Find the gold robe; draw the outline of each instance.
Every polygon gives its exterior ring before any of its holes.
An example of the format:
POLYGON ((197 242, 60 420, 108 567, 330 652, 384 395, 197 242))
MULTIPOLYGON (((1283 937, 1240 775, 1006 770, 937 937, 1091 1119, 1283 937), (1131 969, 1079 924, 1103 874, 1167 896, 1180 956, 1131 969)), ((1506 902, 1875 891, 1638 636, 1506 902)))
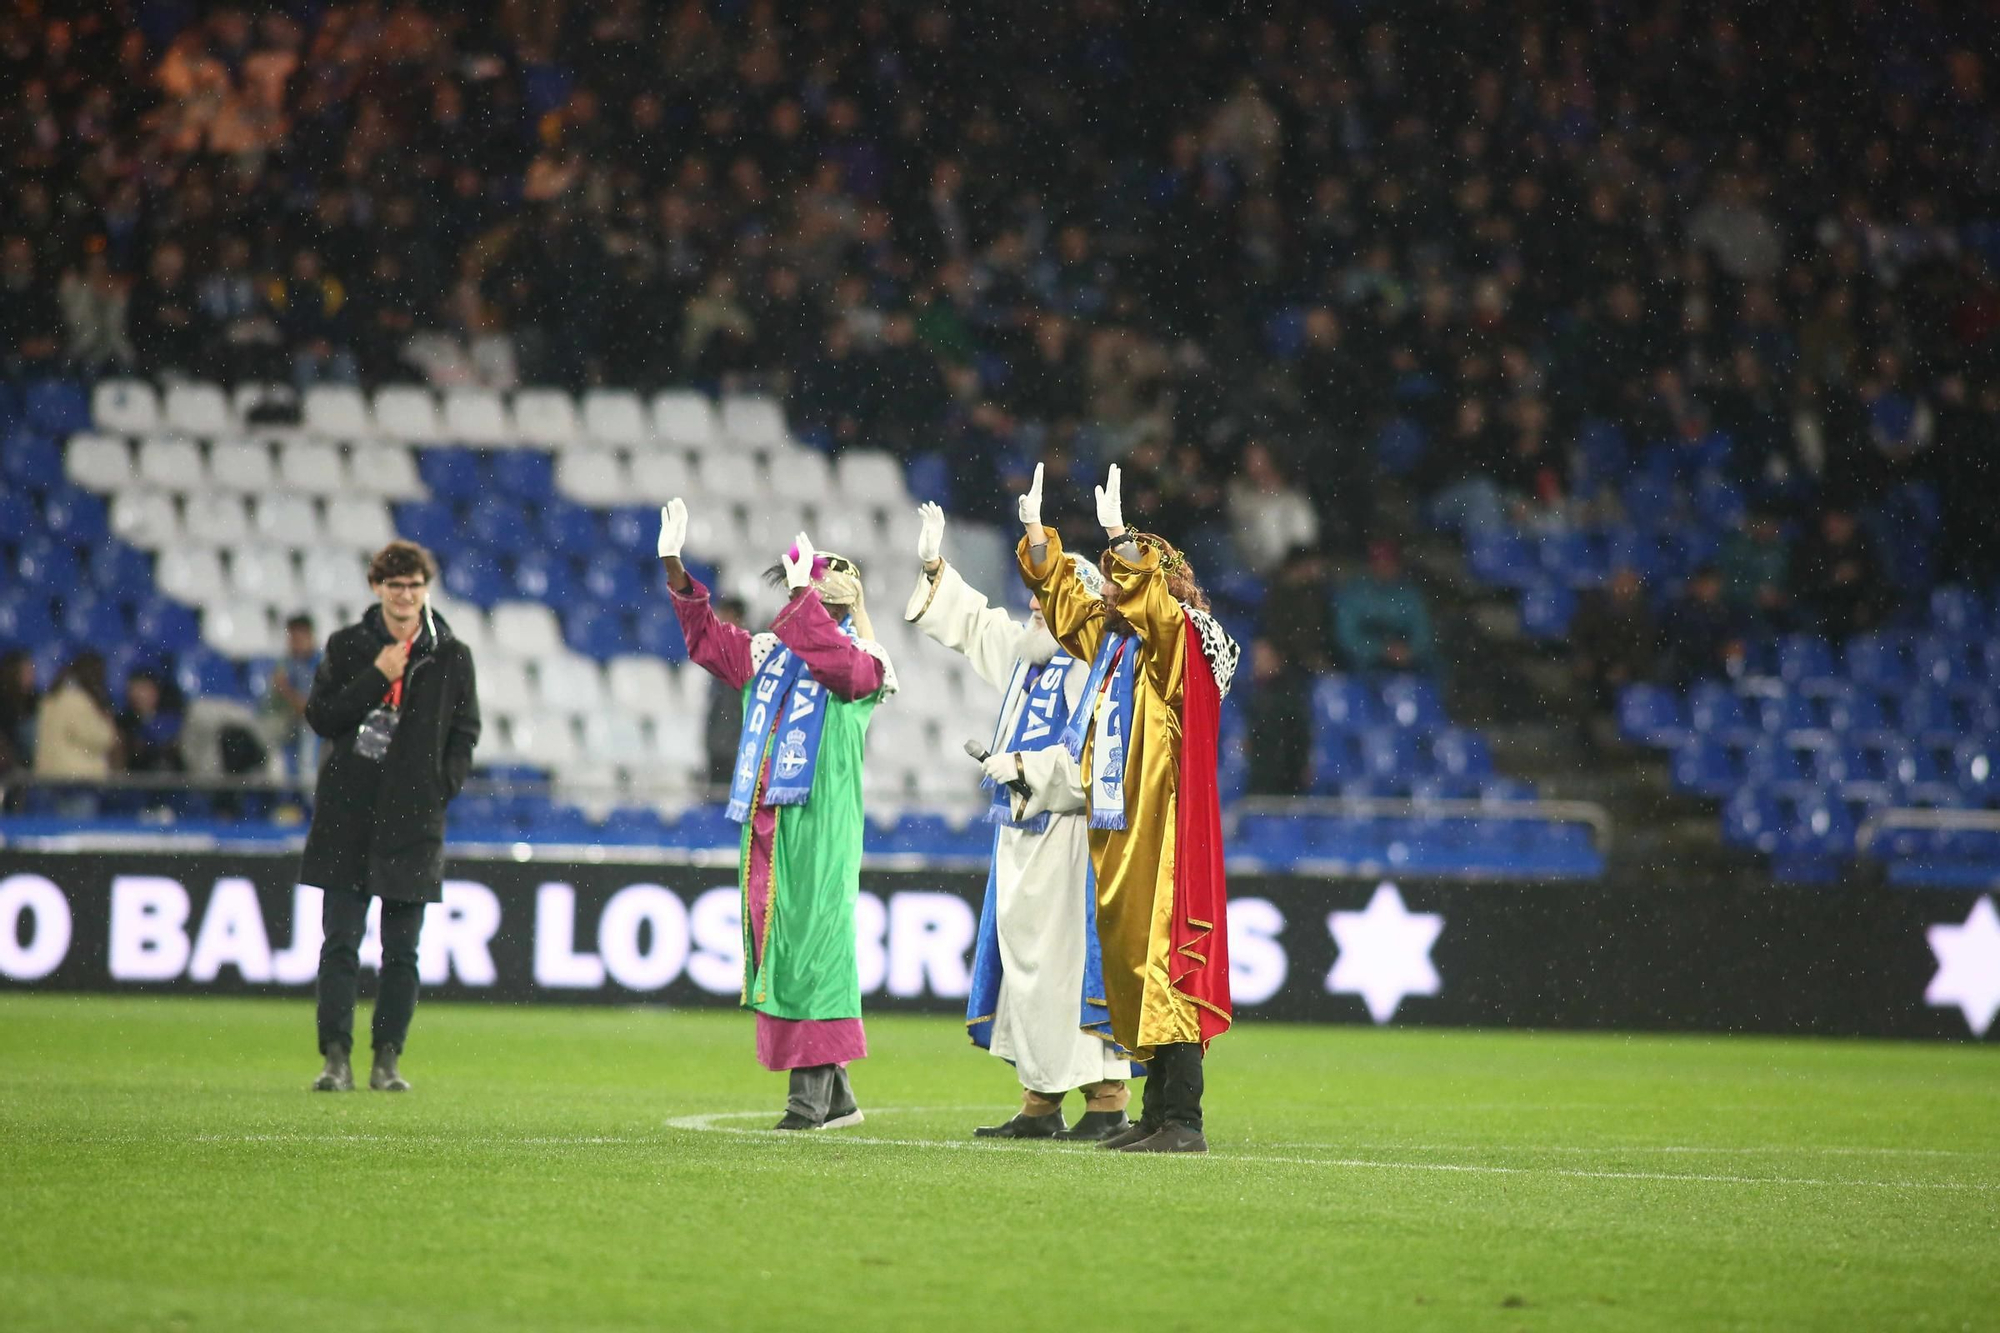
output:
MULTIPOLYGON (((1152 1060, 1156 1045, 1202 1041, 1196 1003, 1170 983, 1169 962, 1172 946, 1183 680, 1186 663, 1186 614, 1168 590, 1158 551, 1141 545, 1137 562, 1107 552, 1103 565, 1120 591, 1120 608, 1140 639, 1140 656, 1134 678, 1134 715, 1127 737, 1125 830, 1090 830, 1091 855, 1096 874, 1097 924, 1114 1039, 1142 1061, 1152 1060)), ((1025 583, 1038 597, 1050 630, 1067 651, 1082 661, 1092 661, 1105 634, 1107 608, 1074 577, 1055 531, 1044 528, 1048 540, 1043 562, 1035 564, 1024 536, 1017 553, 1025 583)), ((1099 697, 1082 703, 1093 710, 1080 768, 1089 775, 1099 697)))

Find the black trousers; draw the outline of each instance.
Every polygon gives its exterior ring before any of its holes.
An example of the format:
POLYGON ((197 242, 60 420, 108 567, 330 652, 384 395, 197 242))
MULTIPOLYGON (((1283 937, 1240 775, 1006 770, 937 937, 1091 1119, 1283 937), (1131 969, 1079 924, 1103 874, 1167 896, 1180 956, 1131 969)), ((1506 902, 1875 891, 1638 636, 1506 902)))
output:
POLYGON ((1146 1064, 1146 1074, 1141 1095, 1141 1123, 1156 1129, 1170 1121, 1200 1132, 1203 1127, 1202 1101, 1205 1088, 1203 1053, 1198 1043, 1178 1043, 1157 1046, 1153 1060, 1146 1064))
MULTIPOLYGON (((369 896, 348 889, 323 889, 323 938, 317 983, 319 1048, 323 1055, 332 1045, 353 1050, 353 1016, 357 994, 360 945, 364 935, 369 896)), ((379 990, 372 1025, 373 1048, 403 1050, 418 997, 418 945, 426 904, 383 899, 380 926, 382 949, 379 990)))

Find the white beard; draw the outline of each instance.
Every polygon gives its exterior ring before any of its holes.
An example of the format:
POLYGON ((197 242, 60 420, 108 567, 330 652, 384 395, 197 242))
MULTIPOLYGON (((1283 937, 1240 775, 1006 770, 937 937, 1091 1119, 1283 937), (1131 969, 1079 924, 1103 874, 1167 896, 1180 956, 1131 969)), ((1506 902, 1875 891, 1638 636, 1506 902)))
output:
POLYGON ((1030 626, 1028 636, 1021 649, 1021 657, 1032 665, 1044 665, 1062 650, 1061 646, 1053 635, 1044 624, 1037 623, 1030 626))

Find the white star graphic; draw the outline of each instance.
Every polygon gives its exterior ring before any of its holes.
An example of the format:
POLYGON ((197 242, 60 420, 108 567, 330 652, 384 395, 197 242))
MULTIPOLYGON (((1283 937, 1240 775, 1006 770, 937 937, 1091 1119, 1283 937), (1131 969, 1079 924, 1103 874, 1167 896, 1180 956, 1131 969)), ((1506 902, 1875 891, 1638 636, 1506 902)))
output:
POLYGON ((1436 995, 1442 983, 1429 954, 1445 923, 1442 914, 1408 912, 1395 884, 1386 881, 1378 886, 1363 912, 1337 911, 1328 915, 1328 927, 1340 951, 1325 983, 1329 993, 1360 994, 1376 1024, 1389 1023, 1405 995, 1436 995))
POLYGON ((1927 929, 1928 943, 1940 964, 1924 995, 1931 1007, 1959 1006, 1974 1036, 1984 1036, 2000 1009, 2000 916, 1991 897, 1981 896, 1962 925, 1933 925, 1927 929))

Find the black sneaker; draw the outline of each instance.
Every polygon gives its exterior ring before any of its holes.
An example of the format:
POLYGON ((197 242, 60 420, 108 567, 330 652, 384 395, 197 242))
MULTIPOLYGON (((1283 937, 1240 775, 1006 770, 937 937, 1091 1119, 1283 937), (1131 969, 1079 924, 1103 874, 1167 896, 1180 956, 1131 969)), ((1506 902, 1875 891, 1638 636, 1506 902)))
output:
POLYGON ((326 1052, 323 1070, 312 1085, 312 1090, 318 1092, 341 1092, 354 1090, 354 1085, 348 1051, 341 1047, 333 1047, 326 1052))
POLYGON ((1157 1132, 1159 1126, 1149 1124, 1142 1120, 1129 1122, 1124 1129, 1100 1141, 1098 1145, 1101 1150, 1119 1150, 1150 1136, 1157 1132))
POLYGON ((975 1128, 974 1137, 1009 1139, 1052 1139, 1060 1136, 1066 1126, 1060 1110, 1041 1116, 1017 1115, 1001 1125, 975 1128))
POLYGON ((818 1128, 824 1129, 836 1129, 861 1124, 866 1119, 857 1105, 843 1111, 839 1110, 830 1113, 828 1117, 818 1128))
POLYGON ((772 1128, 776 1131, 789 1131, 812 1130, 820 1128, 820 1123, 795 1112, 787 1111, 783 1118, 772 1128))
POLYGON ((1204 1136, 1200 1131, 1187 1126, 1169 1122, 1156 1133, 1126 1145, 1118 1150, 1129 1153, 1207 1153, 1207 1147, 1204 1136))
POLYGON ((1087 1111, 1074 1126, 1056 1133, 1053 1137, 1065 1141, 1103 1141, 1121 1133, 1132 1124, 1124 1110, 1112 1111, 1087 1111))
POLYGON ((379 1091, 402 1092, 410 1090, 411 1085, 398 1072, 398 1051, 392 1047, 379 1048, 375 1053, 369 1081, 369 1089, 379 1091))

